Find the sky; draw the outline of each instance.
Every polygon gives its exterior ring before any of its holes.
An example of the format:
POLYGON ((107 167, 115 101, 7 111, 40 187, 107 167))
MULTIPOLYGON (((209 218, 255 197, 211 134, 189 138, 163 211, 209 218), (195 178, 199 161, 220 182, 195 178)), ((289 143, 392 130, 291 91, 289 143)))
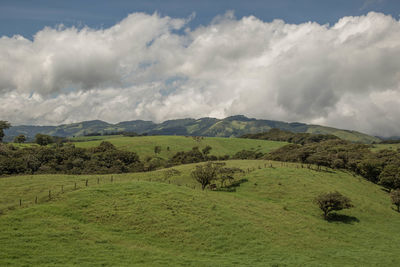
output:
POLYGON ((19 1, 0 0, 0 120, 7 120, 13 124, 52 125, 98 119, 114 123, 122 121, 141 119, 159 122, 169 119, 211 117, 220 118, 240 114, 255 118, 309 123, 356 130, 385 137, 400 135, 400 1, 380 0, 327 1, 319 0, 241 1, 237 0, 191 1, 176 0, 134 1, 61 1, 57 0, 19 1))

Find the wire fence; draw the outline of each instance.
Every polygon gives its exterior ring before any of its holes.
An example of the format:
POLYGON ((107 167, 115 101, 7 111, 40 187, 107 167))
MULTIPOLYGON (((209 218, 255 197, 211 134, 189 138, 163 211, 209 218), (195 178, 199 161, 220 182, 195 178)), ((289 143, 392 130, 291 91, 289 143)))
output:
MULTIPOLYGON (((162 174, 154 177, 144 178, 136 177, 132 178, 128 177, 118 179, 117 176, 111 175, 108 177, 100 177, 86 178, 71 183, 67 183, 56 186, 52 186, 49 190, 42 190, 28 199, 28 198, 22 196, 12 204, 4 207, 0 207, 0 216, 9 210, 14 210, 18 208, 24 208, 30 206, 49 202, 57 199, 66 193, 81 190, 93 186, 97 186, 108 183, 109 184, 121 182, 138 181, 154 182, 172 184, 179 186, 184 186, 194 190, 201 189, 201 186, 196 184, 184 183, 173 178, 181 173, 172 168, 164 171, 161 170, 162 174)), ((284 162, 267 161, 259 164, 254 167, 243 169, 248 174, 258 169, 286 167, 300 169, 302 168, 317 171, 331 171, 331 169, 315 165, 309 164, 292 163, 284 162)))

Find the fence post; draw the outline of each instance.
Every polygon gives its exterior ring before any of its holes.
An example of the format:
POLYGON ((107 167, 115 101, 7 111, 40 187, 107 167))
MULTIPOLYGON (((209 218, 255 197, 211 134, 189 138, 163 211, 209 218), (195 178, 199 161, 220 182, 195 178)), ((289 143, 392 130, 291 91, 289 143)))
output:
POLYGON ((19 206, 22 206, 22 199, 20 199, 19 202, 19 206))
POLYGON ((63 185, 61 185, 61 193, 63 193, 64 192, 63 187, 63 185))
POLYGON ((99 184, 99 178, 97 178, 97 184, 99 184))
POLYGON ((88 179, 86 179, 85 184, 87 188, 88 185, 88 179))
POLYGON ((35 203, 36 205, 38 201, 38 197, 36 195, 35 199, 35 203))
POLYGON ((77 188, 76 181, 74 184, 74 190, 78 189, 77 188))
POLYGON ((48 196, 50 201, 51 199, 51 190, 49 190, 49 195, 48 196))

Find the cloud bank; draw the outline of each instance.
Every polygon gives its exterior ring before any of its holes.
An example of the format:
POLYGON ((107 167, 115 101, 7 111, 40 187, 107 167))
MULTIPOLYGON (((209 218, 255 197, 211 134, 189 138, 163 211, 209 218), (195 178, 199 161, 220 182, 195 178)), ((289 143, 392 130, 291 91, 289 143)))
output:
POLYGON ((214 19, 212 23, 192 29, 187 28, 188 18, 161 17, 157 14, 134 13, 108 29, 74 28, 45 28, 35 34, 33 40, 18 36, 0 38, 0 119, 9 121, 15 124, 56 124, 98 119, 113 122, 137 119, 145 119, 159 122, 167 119, 210 116, 219 118, 237 114, 243 114, 251 117, 290 121, 299 121, 357 130, 371 134, 387 136, 400 134, 400 21, 380 13, 370 13, 364 16, 342 18, 334 25, 321 25, 316 23, 288 24, 280 20, 264 22, 252 16, 237 19, 229 12, 214 19))

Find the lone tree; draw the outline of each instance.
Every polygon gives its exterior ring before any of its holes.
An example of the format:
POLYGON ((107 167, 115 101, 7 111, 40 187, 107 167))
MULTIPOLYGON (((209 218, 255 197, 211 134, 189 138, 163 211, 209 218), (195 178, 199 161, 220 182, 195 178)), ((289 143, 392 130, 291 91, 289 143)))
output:
POLYGON ((207 185, 211 184, 212 181, 217 179, 217 176, 220 168, 222 167, 221 164, 210 162, 205 163, 207 164, 195 166, 197 167, 196 168, 191 174, 191 175, 195 180, 201 184, 202 188, 203 191, 207 185))
POLYGON ((45 146, 54 142, 53 138, 51 136, 42 134, 36 134, 35 139, 35 143, 39 144, 41 146, 45 146))
POLYGON ((393 204, 397 206, 397 211, 400 212, 400 189, 399 189, 392 191, 390 194, 391 199, 393 204))
POLYGON ((11 127, 11 124, 6 121, 0 121, 0 142, 2 142, 4 135, 5 137, 4 130, 7 129, 11 127))
POLYGON ((27 140, 26 139, 25 135, 21 134, 19 135, 14 138, 14 142, 17 143, 23 143, 27 140))
POLYGON ((336 191, 337 192, 324 193, 316 197, 315 200, 319 207, 324 213, 324 219, 327 220, 330 212, 339 210, 346 209, 353 207, 353 206, 350 199, 344 196, 338 192, 336 191))

